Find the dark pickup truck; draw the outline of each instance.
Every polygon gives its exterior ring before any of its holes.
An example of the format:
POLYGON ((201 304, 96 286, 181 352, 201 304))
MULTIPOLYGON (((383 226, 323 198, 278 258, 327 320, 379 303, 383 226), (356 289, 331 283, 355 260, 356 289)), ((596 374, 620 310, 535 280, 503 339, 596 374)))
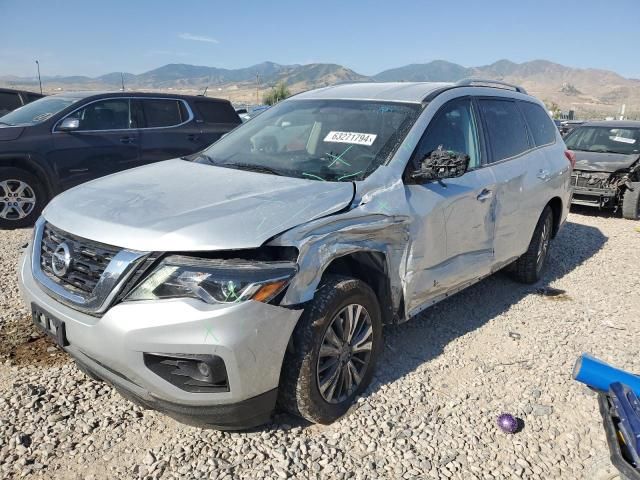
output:
POLYGON ((229 101, 206 97, 151 93, 118 92, 110 93, 82 92, 69 92, 42 98, 0 117, 0 228, 18 228, 32 225, 48 201, 59 193, 81 183, 119 171, 151 163, 192 154, 203 149, 240 124, 241 120, 229 101))

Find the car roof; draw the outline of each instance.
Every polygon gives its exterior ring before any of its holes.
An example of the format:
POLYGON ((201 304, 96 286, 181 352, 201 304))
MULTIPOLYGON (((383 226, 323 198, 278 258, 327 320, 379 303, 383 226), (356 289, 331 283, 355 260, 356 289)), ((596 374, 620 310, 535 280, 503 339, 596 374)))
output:
POLYGON ((353 83, 334 85, 313 90, 296 95, 294 99, 341 99, 364 100, 375 100, 401 102, 420 103, 429 95, 438 90, 449 88, 456 85, 452 83, 438 82, 386 82, 382 83, 366 82, 361 83, 353 83))
POLYGON ((0 87, 0 92, 7 93, 25 93, 34 95, 39 96, 44 96, 40 94, 41 93, 31 91, 15 89, 10 88, 0 87))
POLYGON ((608 121, 588 121, 581 125, 582 127, 591 126, 603 127, 620 128, 628 127, 633 128, 640 128, 640 121, 622 120, 612 120, 608 121))
POLYGON ((82 99, 91 97, 100 98, 120 98, 125 97, 148 98, 172 98, 198 100, 217 102, 231 103, 228 100, 219 98, 192 95, 152 92, 144 92, 128 91, 124 92, 120 91, 70 91, 68 92, 61 92, 55 95, 61 97, 82 99))

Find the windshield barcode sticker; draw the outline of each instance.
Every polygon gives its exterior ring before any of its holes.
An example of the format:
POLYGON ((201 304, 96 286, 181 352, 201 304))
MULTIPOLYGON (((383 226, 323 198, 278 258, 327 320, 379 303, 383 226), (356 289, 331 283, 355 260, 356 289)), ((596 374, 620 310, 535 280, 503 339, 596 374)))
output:
POLYGON ((360 145, 371 146, 374 142, 377 137, 377 134, 372 134, 353 132, 331 131, 326 136, 324 139, 325 142, 330 142, 354 144, 360 145))

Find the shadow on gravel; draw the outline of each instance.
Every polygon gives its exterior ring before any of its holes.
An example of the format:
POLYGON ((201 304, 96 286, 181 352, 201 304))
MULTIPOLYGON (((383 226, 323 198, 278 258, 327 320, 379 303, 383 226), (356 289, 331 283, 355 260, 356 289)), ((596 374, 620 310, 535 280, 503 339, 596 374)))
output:
MULTIPOLYGON (((383 385, 394 382, 413 371, 421 365, 439 356, 450 341, 475 330, 502 313, 526 296, 532 294, 537 294, 548 285, 572 271, 599 251, 608 239, 597 228, 568 221, 552 243, 548 267, 543 280, 533 285, 518 284, 502 273, 497 273, 428 309, 423 313, 404 324, 386 327, 384 331, 385 349, 378 361, 374 382, 362 396, 369 396, 383 385)), ((568 290, 565 294, 569 297, 579 294, 568 290)))

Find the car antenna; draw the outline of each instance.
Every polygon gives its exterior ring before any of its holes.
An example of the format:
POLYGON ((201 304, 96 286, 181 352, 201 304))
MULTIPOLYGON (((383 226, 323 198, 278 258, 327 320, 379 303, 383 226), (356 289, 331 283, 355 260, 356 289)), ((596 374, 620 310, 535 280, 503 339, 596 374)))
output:
POLYGON ((206 96, 207 91, 208 89, 208 85, 207 85, 204 90, 202 94, 199 96, 206 96))

